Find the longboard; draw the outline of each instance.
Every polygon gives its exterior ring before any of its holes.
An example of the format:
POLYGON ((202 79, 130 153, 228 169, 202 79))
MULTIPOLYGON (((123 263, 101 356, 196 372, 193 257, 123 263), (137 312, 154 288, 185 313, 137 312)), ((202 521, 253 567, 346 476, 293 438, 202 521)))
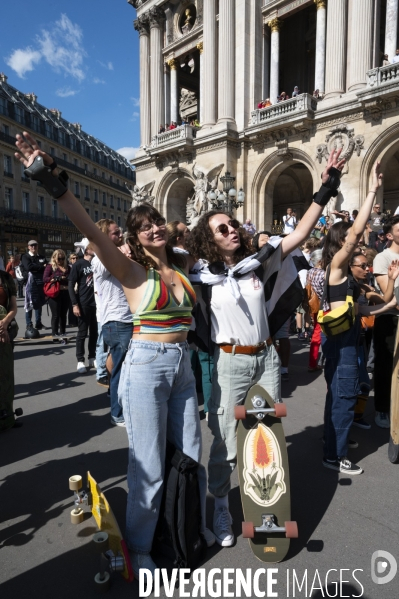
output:
POLYGON ((291 514, 289 468, 285 437, 280 418, 286 415, 286 408, 284 404, 275 404, 264 388, 255 384, 248 392, 244 404, 235 407, 235 416, 238 421, 237 434, 237 463, 241 498, 245 521, 242 526, 243 537, 248 538, 250 547, 256 557, 263 562, 276 563, 284 559, 289 549, 290 539, 298 536, 297 523, 290 521, 291 514))
POLYGON ((75 507, 71 512, 71 520, 74 525, 83 521, 84 511, 80 505, 84 504, 89 505, 98 527, 100 531, 92 537, 100 556, 100 571, 94 578, 96 586, 101 590, 107 590, 110 582, 110 572, 120 572, 126 581, 131 582, 134 577, 127 546, 122 536, 118 523, 106 498, 100 487, 88 471, 87 474, 87 482, 88 486, 86 491, 82 491, 82 477, 78 475, 69 478, 69 488, 74 491, 75 507))
POLYGON ((396 333, 396 334, 392 376, 391 395, 390 422, 390 437, 388 449, 388 457, 390 461, 395 464, 399 463, 399 326, 396 333))

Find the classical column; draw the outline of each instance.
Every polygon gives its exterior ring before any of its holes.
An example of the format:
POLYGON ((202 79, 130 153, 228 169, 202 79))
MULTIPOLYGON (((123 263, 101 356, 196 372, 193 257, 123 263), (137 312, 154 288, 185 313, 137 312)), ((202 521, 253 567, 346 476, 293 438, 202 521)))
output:
POLYGON ((396 55, 397 43, 397 34, 398 12, 398 0, 387 0, 386 11, 386 19, 385 40, 384 53, 388 55, 388 60, 392 62, 392 58, 396 55))
POLYGON ((176 59, 172 59, 167 62, 170 68, 170 120, 175 122, 179 124, 179 93, 178 75, 179 61, 176 59))
POLYGON ((164 123, 164 90, 163 79, 164 75, 162 54, 163 40, 163 26, 165 18, 164 11, 157 7, 154 7, 149 10, 150 34, 150 60, 151 104, 151 131, 152 137, 158 133, 160 125, 164 123))
POLYGON ((373 0, 352 0, 351 5, 350 41, 348 91, 352 91, 366 87, 366 72, 371 69, 372 63, 372 49, 373 20, 374 4, 373 0))
POLYGON ((199 100, 199 109, 197 117, 201 125, 202 125, 204 118, 204 73, 203 46, 203 42, 197 43, 197 49, 199 50, 200 60, 200 88, 198 102, 199 100))
POLYGON ((264 25, 263 30, 263 49, 262 72, 262 101, 269 97, 270 91, 270 32, 268 27, 264 25))
POLYGON ((170 124, 171 118, 171 74, 170 69, 166 63, 164 65, 164 87, 165 107, 164 124, 170 124))
POLYGON ((235 122, 235 3, 230 0, 219 0, 219 50, 218 73, 218 122, 235 122))
POLYGON ((325 79, 325 64, 326 42, 326 0, 314 0, 316 4, 317 13, 316 36, 316 53, 315 76, 315 89, 318 89, 320 93, 324 93, 325 79))
POLYGON ((204 81, 203 88, 204 92, 203 97, 203 127, 215 125, 217 118, 217 59, 217 40, 216 35, 217 31, 216 22, 216 0, 204 0, 203 9, 203 42, 204 46, 203 59, 204 81))
POLYGON ((336 97, 345 92, 346 70, 346 33, 347 11, 347 4, 346 0, 328 0, 327 25, 326 67, 325 88, 325 98, 336 97))
POLYGON ((150 43, 148 17, 145 15, 134 21, 134 27, 139 33, 140 61, 140 146, 149 145, 151 141, 151 123, 150 100, 150 43))
POLYGON ((271 30, 271 41, 270 64, 270 92, 269 97, 272 104, 277 104, 277 99, 280 93, 279 90, 279 33, 282 25, 282 21, 276 18, 268 22, 268 24, 271 30))

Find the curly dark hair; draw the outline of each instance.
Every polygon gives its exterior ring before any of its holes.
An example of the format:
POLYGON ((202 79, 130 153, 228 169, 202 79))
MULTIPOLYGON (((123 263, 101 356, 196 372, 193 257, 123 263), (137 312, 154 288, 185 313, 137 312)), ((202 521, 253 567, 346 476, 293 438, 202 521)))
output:
MULTIPOLYGON (((215 241, 214 234, 209 225, 209 220, 214 216, 220 214, 227 214, 231 219, 235 218, 230 214, 216 210, 211 210, 201 216, 197 224, 192 230, 190 235, 186 243, 188 251, 196 259, 204 259, 211 263, 218 261, 223 261, 224 259, 215 241)), ((241 226, 238 231, 241 244, 234 254, 237 262, 255 253, 255 249, 251 245, 251 238, 241 226)))
MULTIPOLYGON (((131 250, 132 259, 146 268, 157 268, 157 265, 153 259, 145 253, 144 249, 138 239, 138 233, 141 226, 146 222, 153 222, 163 216, 152 206, 144 203, 129 210, 126 222, 126 228, 128 233, 127 242, 131 250)), ((176 254, 171 246, 168 242, 165 247, 168 262, 170 266, 173 264, 179 268, 184 269, 186 265, 186 259, 183 254, 176 254)))
POLYGON ((328 233, 325 238, 321 263, 321 267, 325 270, 332 260, 335 254, 341 249, 342 245, 345 240, 347 232, 351 227, 352 223, 344 221, 339 221, 341 222, 336 223, 329 229, 328 233))

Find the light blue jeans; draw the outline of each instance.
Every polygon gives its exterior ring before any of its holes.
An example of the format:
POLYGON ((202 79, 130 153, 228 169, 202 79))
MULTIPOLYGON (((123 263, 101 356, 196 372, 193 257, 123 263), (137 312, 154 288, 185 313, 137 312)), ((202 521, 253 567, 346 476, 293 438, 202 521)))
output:
POLYGON ((230 477, 236 465, 236 436, 237 422, 234 415, 234 407, 243 403, 249 388, 255 384, 263 386, 275 402, 280 402, 281 395, 280 360, 274 345, 270 345, 256 355, 234 354, 228 354, 219 348, 215 350, 212 391, 209 406, 208 425, 214 437, 211 448, 208 471, 209 481, 209 490, 215 497, 224 497, 230 490, 230 477))
POLYGON ((101 324, 102 323, 98 322, 98 335, 96 347, 96 360, 97 366, 96 375, 96 379, 99 380, 105 377, 109 377, 106 368, 106 363, 108 351, 104 351, 104 343, 102 329, 101 324))
MULTIPOLYGON (((122 369, 119 387, 119 400, 123 408, 129 444, 128 489, 126 528, 126 540, 130 549, 138 553, 149 553, 152 547, 153 539, 158 519, 163 487, 166 445, 167 440, 197 462, 201 461, 202 445, 200 423, 194 377, 191 369, 190 354, 187 343, 170 344, 147 341, 131 340, 122 369)), ((202 509, 202 522, 205 526, 206 484, 206 470, 201 465, 198 471, 202 509)))

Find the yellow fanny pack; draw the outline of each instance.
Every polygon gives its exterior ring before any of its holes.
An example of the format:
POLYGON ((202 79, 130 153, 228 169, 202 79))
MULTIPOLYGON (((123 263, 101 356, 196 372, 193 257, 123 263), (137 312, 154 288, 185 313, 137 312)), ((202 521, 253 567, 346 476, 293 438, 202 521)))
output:
POLYGON ((326 336, 331 337, 346 332, 354 325, 355 319, 355 307, 353 297, 353 277, 348 274, 348 287, 346 297, 345 304, 339 307, 329 311, 324 311, 323 309, 325 301, 327 297, 327 293, 329 278, 329 271, 330 267, 327 268, 323 294, 320 304, 321 308, 318 313, 317 320, 326 336))

